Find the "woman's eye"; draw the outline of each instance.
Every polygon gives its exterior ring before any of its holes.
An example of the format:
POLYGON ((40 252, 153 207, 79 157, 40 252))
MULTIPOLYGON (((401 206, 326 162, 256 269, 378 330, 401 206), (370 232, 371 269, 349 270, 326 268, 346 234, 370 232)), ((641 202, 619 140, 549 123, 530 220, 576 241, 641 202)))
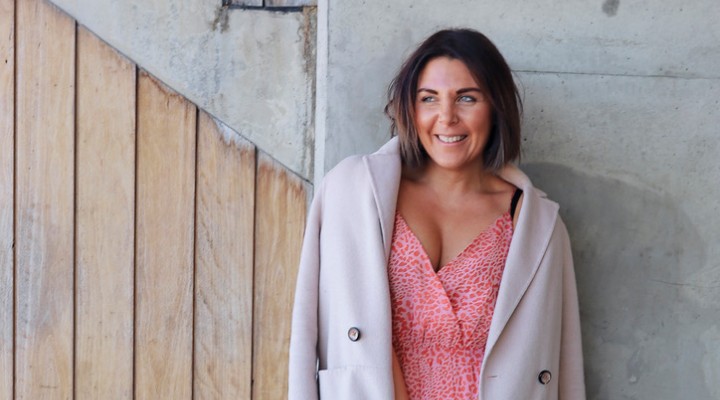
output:
POLYGON ((421 102, 426 103, 433 102, 435 101, 435 97, 431 96, 423 96, 425 97, 421 97, 421 102))
POLYGON ((465 95, 459 97, 458 101, 464 103, 471 103, 476 101, 476 100, 473 96, 465 95))

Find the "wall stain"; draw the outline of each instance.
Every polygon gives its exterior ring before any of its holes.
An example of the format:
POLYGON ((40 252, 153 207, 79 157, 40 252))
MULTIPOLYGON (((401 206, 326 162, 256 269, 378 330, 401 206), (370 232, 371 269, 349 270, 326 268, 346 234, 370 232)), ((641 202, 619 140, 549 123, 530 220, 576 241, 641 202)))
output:
POLYGON ((720 294, 720 289, 711 281, 703 281, 701 272, 706 270, 708 245, 677 201, 652 190, 609 177, 593 175, 562 165, 550 163, 529 163, 522 166, 534 183, 561 205, 560 213, 567 226, 572 242, 581 313, 586 383, 588 400, 635 398, 661 399, 684 398, 691 392, 694 399, 709 399, 719 389, 705 379, 701 361, 708 345, 700 336, 720 320, 720 309, 710 300, 720 294))
POLYGON ((218 28, 222 34, 227 31, 229 27, 229 19, 228 17, 229 7, 224 5, 217 8, 215 12, 215 16, 214 20, 210 24, 212 30, 217 32, 218 28))
POLYGON ((634 384, 638 382, 645 368, 644 361, 642 357, 642 348, 637 348, 627 362, 627 379, 630 384, 634 384))
POLYGON ((315 139, 315 118, 316 94, 314 90, 316 86, 317 34, 317 7, 303 7, 303 17, 304 21, 301 32, 299 32, 303 45, 303 69, 306 76, 307 92, 309 97, 306 109, 307 111, 303 124, 305 132, 304 139, 304 153, 301 157, 301 163, 306 166, 309 176, 313 176, 314 172, 314 163, 311 161, 314 159, 315 139))
POLYGON ((605 1, 602 6, 602 11, 607 15, 611 17, 615 16, 617 13, 619 6, 619 0, 605 0, 605 1))

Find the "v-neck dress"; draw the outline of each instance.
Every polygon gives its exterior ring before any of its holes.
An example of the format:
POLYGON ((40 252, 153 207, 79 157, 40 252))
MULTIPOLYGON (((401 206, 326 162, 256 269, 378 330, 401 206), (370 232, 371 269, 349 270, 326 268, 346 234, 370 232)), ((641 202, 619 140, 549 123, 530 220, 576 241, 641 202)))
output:
POLYGON ((513 231, 511 212, 506 212, 482 232, 457 256, 435 272, 427 254, 419 240, 399 213, 396 214, 391 253, 388 267, 393 317, 393 345, 400 363, 410 399, 437 400, 478 398, 479 375, 495 304, 513 231))

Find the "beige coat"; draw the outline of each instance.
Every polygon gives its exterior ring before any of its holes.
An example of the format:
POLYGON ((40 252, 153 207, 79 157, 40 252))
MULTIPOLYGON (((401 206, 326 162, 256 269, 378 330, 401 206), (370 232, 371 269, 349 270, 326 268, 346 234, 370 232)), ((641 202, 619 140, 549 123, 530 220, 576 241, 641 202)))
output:
MULTIPOLYGON (((373 155, 349 157, 329 172, 318 189, 310 210, 301 259, 293 312, 289 370, 289 398, 301 400, 381 400, 393 398, 391 309, 387 270, 401 166, 397 139, 393 139, 373 155)), ((501 177, 524 191, 524 198, 509 251, 488 338, 480 379, 480 398, 484 400, 585 399, 579 313, 570 245, 565 227, 558 215, 558 205, 545 197, 518 168, 509 165, 500 172, 501 177), (540 382, 540 376, 551 379, 545 384, 540 382)))

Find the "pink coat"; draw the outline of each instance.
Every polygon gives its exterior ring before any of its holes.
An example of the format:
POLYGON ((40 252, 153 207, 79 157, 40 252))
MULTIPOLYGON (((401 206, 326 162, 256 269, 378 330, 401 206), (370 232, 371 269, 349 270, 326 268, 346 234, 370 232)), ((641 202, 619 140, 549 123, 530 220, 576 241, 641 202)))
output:
MULTIPOLYGON (((292 321, 289 370, 289 399, 310 400, 393 399, 391 311, 387 269, 401 168, 398 141, 394 138, 374 154, 347 158, 328 173, 318 188, 309 212, 298 277, 292 321)), ((517 167, 507 166, 498 174, 524 191, 524 197, 508 256, 489 333, 480 379, 480 398, 486 400, 585 399, 580 324, 575 279, 568 235, 558 213, 558 205, 545 197, 517 167)))

